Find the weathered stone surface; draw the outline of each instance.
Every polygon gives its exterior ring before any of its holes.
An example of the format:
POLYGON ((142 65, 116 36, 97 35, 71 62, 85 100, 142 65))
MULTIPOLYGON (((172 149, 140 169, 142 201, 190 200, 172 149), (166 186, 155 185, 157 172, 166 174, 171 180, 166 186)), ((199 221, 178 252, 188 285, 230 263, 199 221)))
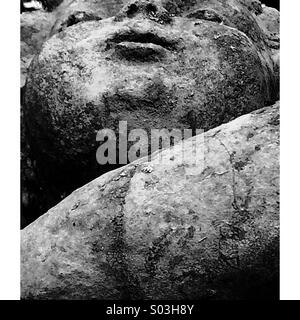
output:
POLYGON ((33 57, 39 52, 41 48, 43 43, 47 40, 52 27, 55 21, 54 16, 50 13, 46 12, 42 10, 30 12, 25 12, 20 15, 21 31, 21 88, 25 85, 27 73, 27 70, 31 62, 33 57))
POLYGON ((64 0, 60 6, 56 8, 55 13, 55 22, 51 30, 51 36, 64 30, 68 27, 78 23, 92 20, 96 20, 95 21, 110 17, 116 14, 122 8, 123 4, 127 0, 68 0, 64 0), (78 19, 72 18, 80 15, 84 15, 78 19))
POLYGON ((275 8, 263 4, 258 0, 239 0, 244 1, 250 12, 252 12, 254 18, 262 31, 265 35, 265 39, 267 44, 271 49, 272 51, 279 50, 280 30, 280 12, 275 8))
POLYGON ((233 121, 205 133, 203 141, 197 138, 196 147, 204 152, 204 162, 192 163, 192 139, 187 140, 184 148, 186 156, 184 162, 179 161, 183 144, 176 145, 173 150, 168 149, 162 152, 168 162, 159 164, 157 152, 150 162, 146 159, 139 160, 120 169, 108 173, 79 189, 22 231, 22 299, 207 299, 274 298, 275 292, 271 286, 278 282, 279 191, 279 104, 243 116, 233 121))
POLYGON ((266 36, 266 41, 268 45, 274 53, 275 54, 279 52, 280 44, 280 14, 278 10, 274 8, 263 6, 262 8, 262 12, 255 17, 261 29, 262 29, 266 36))
MULTIPOLYGON (((25 12, 21 16, 21 86, 25 85, 27 69, 31 61, 33 56, 39 52, 44 41, 51 36, 63 30, 72 25, 85 21, 103 19, 116 15, 125 3, 130 1, 122 0, 110 0, 106 1, 92 0, 67 0, 63 1, 42 1, 45 9, 52 12, 39 11, 25 12)), ((258 15, 257 20, 259 26, 249 24, 249 15, 243 10, 243 6, 234 4, 235 14, 232 14, 233 2, 224 1, 220 1, 213 3, 210 1, 202 1, 200 11, 209 9, 218 12, 222 11, 221 17, 224 21, 226 25, 234 27, 244 32, 253 40, 262 42, 262 38, 259 27, 269 36, 271 47, 278 46, 279 26, 279 12, 275 9, 267 7, 262 8, 260 1, 238 0, 242 3, 245 1, 248 8, 258 15)), ((196 1, 190 1, 163 0, 162 4, 174 14, 178 14, 190 9, 189 15, 193 14, 193 6, 196 1)))
POLYGON ((88 177, 95 177, 99 174, 95 156, 98 145, 96 141, 96 132, 103 128, 118 129, 119 121, 128 121, 128 129, 141 128, 148 130, 152 128, 200 128, 207 130, 270 103, 276 95, 273 62, 270 54, 263 41, 263 34, 247 8, 235 0, 226 5, 224 1, 201 1, 195 6, 177 3, 180 16, 173 17, 166 7, 171 1, 163 1, 163 6, 153 2, 152 10, 148 1, 135 1, 123 9, 117 16, 99 21, 90 21, 73 25, 55 35, 45 43, 39 56, 34 59, 26 87, 24 116, 28 129, 29 141, 35 154, 40 168, 44 167, 45 180, 49 182, 55 176, 62 176, 62 181, 55 186, 62 186, 88 169, 91 171, 81 175, 88 177))
POLYGON ((54 34, 63 30, 68 26, 81 22, 92 20, 96 20, 109 17, 117 13, 122 6, 123 0, 110 0, 106 1, 96 0, 66 0, 64 1, 58 0, 52 1, 40 1, 46 10, 40 10, 29 12, 23 12, 20 17, 21 23, 21 87, 23 87, 26 81, 27 70, 31 62, 34 55, 38 54, 44 42, 54 34))
POLYGON ((258 16, 258 22, 260 26, 265 32, 266 34, 271 35, 269 36, 275 35, 279 36, 280 30, 280 14, 278 10, 274 8, 264 6, 263 9, 262 13, 258 16))
MULTIPOLYGON (((25 122, 23 116, 22 104, 24 103, 24 90, 27 76, 28 68, 34 56, 38 54, 43 44, 47 39, 55 20, 53 14, 42 10, 36 10, 38 11, 24 12, 20 15, 21 30, 21 49, 20 53, 21 57, 21 79, 20 83, 21 87, 21 188, 22 192, 21 205, 21 226, 22 228, 37 218, 37 213, 49 208, 48 203, 50 202, 46 199, 52 196, 48 193, 47 195, 42 191, 40 182, 35 173, 34 166, 34 160, 30 155, 30 147, 27 139, 26 138, 25 122)), ((57 202, 57 198, 55 202, 50 201, 53 205, 57 202)))
POLYGON ((255 18, 258 24, 263 31, 265 35, 266 43, 271 50, 273 63, 274 65, 275 77, 277 80, 277 84, 278 98, 279 100, 279 90, 280 68, 280 14, 278 10, 274 8, 262 5, 262 11, 255 15, 255 18))

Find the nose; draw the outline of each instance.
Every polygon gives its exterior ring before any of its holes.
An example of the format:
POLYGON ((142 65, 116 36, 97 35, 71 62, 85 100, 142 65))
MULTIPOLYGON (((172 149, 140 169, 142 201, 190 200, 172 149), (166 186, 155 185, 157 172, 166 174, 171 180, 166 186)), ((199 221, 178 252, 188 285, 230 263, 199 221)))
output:
POLYGON ((116 21, 120 21, 127 18, 131 19, 134 18, 139 17, 152 20, 162 24, 169 23, 171 22, 172 18, 168 11, 163 7, 160 0, 130 0, 123 8, 120 13, 116 17, 116 21))

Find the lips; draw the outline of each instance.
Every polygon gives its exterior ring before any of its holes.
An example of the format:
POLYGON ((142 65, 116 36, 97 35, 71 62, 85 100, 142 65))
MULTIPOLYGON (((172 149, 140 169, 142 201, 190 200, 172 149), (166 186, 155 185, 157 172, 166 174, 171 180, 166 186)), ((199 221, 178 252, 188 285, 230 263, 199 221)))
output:
POLYGON ((140 32, 133 30, 127 30, 113 35, 107 42, 106 50, 114 49, 117 55, 122 58, 129 60, 148 61, 161 59, 165 57, 168 51, 172 51, 176 49, 177 44, 176 40, 161 36, 156 33, 152 32, 140 32))

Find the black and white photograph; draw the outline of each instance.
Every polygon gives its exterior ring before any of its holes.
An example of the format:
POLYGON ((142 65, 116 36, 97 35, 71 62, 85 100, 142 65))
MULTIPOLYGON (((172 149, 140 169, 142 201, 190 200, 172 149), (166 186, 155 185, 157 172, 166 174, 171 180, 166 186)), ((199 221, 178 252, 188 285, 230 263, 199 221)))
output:
POLYGON ((18 276, 20 300, 94 300, 107 302, 106 315, 140 317, 151 315, 192 315, 195 305, 191 302, 257 300, 280 301, 281 219, 280 196, 281 162, 280 49, 280 19, 281 5, 278 1, 252 0, 20 0, 18 15, 19 23, 18 51, 19 87, 15 86, 20 105, 14 107, 18 116, 19 162, 19 200, 15 195, 18 211, 18 276), (131 302, 152 302, 151 308, 144 310, 136 304, 129 307, 131 302), (158 301, 176 301, 176 304, 163 304, 158 301))

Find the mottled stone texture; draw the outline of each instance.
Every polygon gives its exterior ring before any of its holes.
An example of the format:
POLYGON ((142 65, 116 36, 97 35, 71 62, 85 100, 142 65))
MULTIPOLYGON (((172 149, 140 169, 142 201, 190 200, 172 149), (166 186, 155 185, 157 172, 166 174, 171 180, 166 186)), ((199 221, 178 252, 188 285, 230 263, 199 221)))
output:
POLYGON ((227 6, 221 7, 219 1, 217 7, 211 4, 213 10, 224 17, 224 24, 196 17, 205 9, 191 10, 189 18, 170 17, 170 21, 166 19, 166 10, 159 6, 156 18, 148 14, 146 5, 132 17, 130 7, 126 7, 116 18, 107 19, 76 24, 57 34, 45 43, 40 53, 32 62, 26 86, 24 110, 24 118, 28 132, 28 140, 45 180, 49 182, 55 175, 63 177, 60 186, 70 181, 84 171, 85 177, 96 177, 98 169, 95 158, 97 147, 96 134, 99 129, 106 128, 117 130, 120 121, 128 121, 128 130, 142 128, 148 131, 153 128, 186 128, 207 130, 266 105, 273 101, 276 95, 273 65, 268 49, 260 39, 263 35, 249 13, 239 13, 244 20, 243 26, 254 32, 252 36, 258 39, 254 42, 236 27, 232 29, 231 24, 235 24, 235 17, 227 26, 227 16, 232 8, 227 6))
MULTIPOLYGON (((33 56, 39 52, 43 43, 51 36, 63 30, 68 26, 84 21, 102 19, 116 15, 125 4, 131 1, 121 0, 58 0, 56 1, 41 1, 48 12, 42 10, 31 12, 26 12, 21 15, 21 86, 25 84, 27 69, 31 61, 33 56), (78 19, 74 19, 79 13, 83 13, 85 17, 78 19)), ((180 14, 189 10, 193 11, 195 4, 200 3, 202 8, 212 7, 214 10, 222 8, 223 12, 222 18, 225 19, 227 24, 237 28, 244 32, 252 39, 256 40, 263 37, 259 36, 260 31, 257 25, 250 27, 249 23, 245 23, 245 9, 241 6, 235 4, 236 0, 232 1, 223 0, 215 2, 190 0, 191 1, 173 0, 162 0, 161 2, 167 10, 175 14, 180 14), (232 13, 232 4, 237 12, 232 13)), ((269 7, 262 7, 260 1, 256 0, 238 0, 238 2, 247 6, 249 10, 253 12, 258 24, 270 39, 270 43, 271 47, 278 46, 277 39, 279 36, 279 13, 276 9, 269 7), (274 34, 276 28, 276 37, 274 34)))
POLYGON ((24 12, 20 15, 21 33, 21 87, 25 86, 27 70, 32 60, 33 56, 39 53, 44 42, 54 34, 63 30, 68 26, 81 22, 106 18, 114 15, 119 11, 123 4, 124 0, 66 0, 62 1, 58 0, 52 1, 40 1, 46 10, 39 10, 31 12, 24 12), (79 19, 77 18, 79 14, 83 14, 79 19))
POLYGON ((92 20, 102 19, 106 18, 111 17, 117 14, 122 7, 124 2, 127 0, 68 0, 64 0, 62 4, 55 10, 55 15, 56 19, 54 23, 50 34, 53 35, 63 30, 67 27, 77 23, 92 20), (73 21, 70 25, 70 17, 71 17, 79 13, 84 13, 90 16, 90 19, 83 18, 79 20, 73 21))
POLYGON ((32 12, 26 12, 20 15, 20 19, 21 33, 21 46, 20 50, 21 58, 21 88, 25 85, 27 73, 27 70, 31 62, 33 57, 39 52, 43 44, 48 37, 51 29, 55 21, 54 16, 50 13, 43 11, 36 11, 32 12))
POLYGON ((74 190, 108 170, 97 163, 95 155, 99 144, 96 140, 96 132, 105 127, 116 130, 120 121, 128 121, 128 129, 142 128, 148 131, 153 128, 199 128, 207 130, 278 100, 279 59, 277 38, 270 33, 277 25, 276 11, 263 6, 257 0, 134 0, 130 1, 66 0, 52 12, 23 13, 22 18, 22 86, 27 78, 27 68, 34 54, 39 53, 31 64, 27 84, 22 89, 23 98, 22 171, 27 173, 21 177, 23 194, 22 211, 29 223, 74 190))
POLYGON ((277 104, 243 116, 205 133, 203 139, 197 139, 197 148, 204 151, 204 161, 194 166, 192 160, 192 139, 188 140, 184 148, 186 157, 184 162, 179 161, 183 144, 176 145, 173 151, 169 149, 162 152, 169 162, 162 164, 157 161, 159 154, 154 155, 151 162, 140 160, 115 171, 110 172, 79 189, 22 231, 22 267, 22 299, 212 299, 275 298, 278 279, 279 195, 279 106, 277 104))

